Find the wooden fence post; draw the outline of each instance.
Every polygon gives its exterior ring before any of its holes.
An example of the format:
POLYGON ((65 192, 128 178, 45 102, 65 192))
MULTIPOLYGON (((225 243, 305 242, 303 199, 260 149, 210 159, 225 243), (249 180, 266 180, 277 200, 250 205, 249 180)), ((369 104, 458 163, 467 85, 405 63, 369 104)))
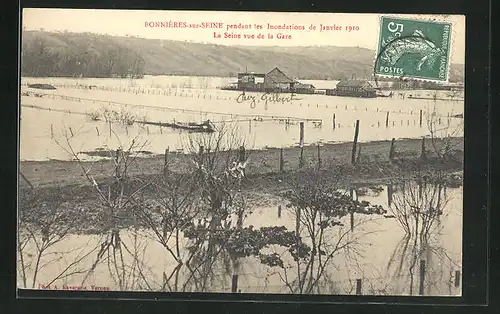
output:
POLYGON ((391 206, 393 198, 393 186, 392 184, 388 184, 387 187, 388 203, 389 206, 391 206))
POLYGON ((362 295, 362 280, 360 279, 356 279, 356 295, 362 295))
POLYGON ((169 148, 168 146, 166 150, 165 148, 164 161, 164 174, 165 176, 168 172, 168 162, 169 152, 169 148))
POLYGON ((333 129, 335 129, 336 125, 336 116, 334 112, 332 122, 333 129))
POLYGON ((389 125, 389 111, 387 111, 386 116, 386 124, 385 122, 387 128, 389 125))
POLYGON ((421 158, 424 162, 427 158, 425 148, 425 137, 422 138, 421 154, 421 158))
POLYGON ((50 127, 51 136, 52 140, 54 138, 53 125, 52 123, 50 127))
POLYGON ((119 147, 116 151, 116 155, 115 162, 116 163, 115 170, 116 175, 120 175, 120 156, 121 150, 119 147))
POLYGON ((299 244, 300 230, 300 224, 301 212, 300 208, 296 208, 296 225, 295 234, 297 242, 297 244, 299 244))
MULTIPOLYGON (((354 228, 354 210, 351 210, 350 213, 350 224, 351 232, 353 232, 354 228)), ((354 201, 353 190, 351 187, 350 192, 350 197, 352 201, 354 201)))
POLYGON ((279 170, 281 172, 285 171, 284 170, 284 163, 283 156, 284 158, 283 149, 282 147, 280 150, 279 170))
POLYGON ((304 122, 300 122, 300 139, 299 143, 300 147, 300 152, 299 167, 303 167, 304 163, 303 153, 304 139, 304 122))
MULTIPOLYGON (((245 148, 244 146, 240 146, 239 151, 239 161, 242 165, 244 163, 246 159, 246 155, 245 148)), ((242 169, 243 173, 244 175, 245 173, 245 169, 242 169)))
POLYGON ((321 167, 321 161, 322 163, 321 158, 320 145, 318 142, 317 146, 317 150, 318 164, 318 169, 322 168, 321 167))
POLYGON ((356 159, 356 152, 359 130, 359 120, 356 120, 355 128, 355 132, 353 144, 351 160, 351 164, 354 165, 355 165, 356 159))
POLYGON ((390 146, 389 159, 391 161, 393 161, 394 157, 395 147, 394 149, 395 138, 392 138, 390 146))
POLYGON ((97 136, 100 136, 99 130, 97 126, 96 125, 97 136))
POLYGON ((199 148, 199 163, 200 169, 203 164, 204 160, 204 146, 200 145, 199 148))
POLYGON ((423 113, 421 109, 419 115, 419 126, 422 127, 422 117, 423 113))
POLYGON ((232 293, 236 293, 237 292, 238 278, 238 274, 233 274, 232 279, 232 286, 231 291, 232 293))
POLYGON ((281 218, 281 213, 282 209, 281 205, 278 205, 278 218, 281 218))
POLYGON ((111 121, 109 119, 108 123, 109 127, 109 135, 111 138, 112 132, 111 121))
POLYGON ((419 295, 424 295, 424 291, 425 275, 425 260, 421 260, 420 263, 420 280, 419 291, 419 295))
POLYGON ((460 283, 461 275, 460 270, 456 270, 458 271, 455 271, 455 287, 459 287, 460 283))

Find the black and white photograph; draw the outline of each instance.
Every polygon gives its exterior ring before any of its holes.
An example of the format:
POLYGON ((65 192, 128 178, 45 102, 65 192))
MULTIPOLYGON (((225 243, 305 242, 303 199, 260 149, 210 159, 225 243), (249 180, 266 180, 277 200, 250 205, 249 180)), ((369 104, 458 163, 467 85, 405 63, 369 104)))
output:
POLYGON ((198 11, 158 11, 25 8, 22 12, 20 71, 20 132, 17 227, 17 288, 47 290, 235 293, 323 295, 428 296, 462 296, 462 278, 465 44, 465 15, 448 15, 198 11))

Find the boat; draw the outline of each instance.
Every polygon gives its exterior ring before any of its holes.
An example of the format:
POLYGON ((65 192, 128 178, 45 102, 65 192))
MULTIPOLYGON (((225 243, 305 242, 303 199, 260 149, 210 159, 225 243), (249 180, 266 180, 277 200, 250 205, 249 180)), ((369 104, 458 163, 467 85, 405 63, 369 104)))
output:
POLYGON ((145 124, 154 125, 164 127, 168 127, 176 129, 180 129, 189 131, 194 132, 202 132, 211 133, 216 131, 216 129, 214 125, 210 120, 206 120, 205 122, 201 123, 195 123, 191 122, 187 123, 177 122, 170 123, 156 122, 142 122, 145 124))
POLYGON ((50 90, 54 90, 57 89, 53 86, 49 84, 28 84, 28 87, 30 88, 39 89, 50 90))

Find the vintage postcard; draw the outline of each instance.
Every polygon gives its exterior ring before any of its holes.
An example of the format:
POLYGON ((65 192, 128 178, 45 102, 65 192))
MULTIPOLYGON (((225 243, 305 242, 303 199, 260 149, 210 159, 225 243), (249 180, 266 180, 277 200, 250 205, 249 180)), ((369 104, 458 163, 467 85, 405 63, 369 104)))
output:
POLYGON ((465 16, 456 15, 430 15, 104 10, 57 9, 24 9, 22 13, 20 111, 20 145, 17 282, 19 289, 64 290, 251 293, 412 296, 461 296, 463 203, 465 16))

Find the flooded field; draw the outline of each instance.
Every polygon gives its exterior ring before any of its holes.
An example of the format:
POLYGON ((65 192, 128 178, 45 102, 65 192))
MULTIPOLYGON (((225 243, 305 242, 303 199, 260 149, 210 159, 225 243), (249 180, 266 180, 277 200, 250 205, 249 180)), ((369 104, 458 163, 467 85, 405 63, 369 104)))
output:
MULTIPOLYGON (((422 251, 420 240, 406 234, 397 223, 397 219, 358 214, 354 214, 354 231, 349 230, 349 218, 343 219, 344 227, 332 230, 331 238, 337 240, 341 235, 346 237, 340 243, 353 242, 349 250, 340 252, 333 257, 326 270, 327 278, 314 293, 333 294, 356 294, 356 279, 362 279, 362 294, 389 295, 417 295, 419 290, 419 264, 422 259, 426 260, 425 281, 425 295, 446 295, 455 296, 461 294, 461 286, 455 284, 456 271, 461 271, 462 239, 460 235, 462 228, 462 188, 449 188, 441 196, 444 204, 443 214, 430 233, 422 251)), ((122 243, 127 249, 120 253, 127 266, 127 278, 117 278, 113 260, 116 256, 105 259, 94 265, 101 244, 105 236, 93 235, 68 235, 46 252, 39 264, 43 265, 33 282, 33 272, 26 268, 26 283, 19 275, 18 282, 20 287, 59 289, 116 290, 168 290, 162 283, 178 264, 160 243, 156 234, 151 230, 120 230, 122 243)), ((269 250, 282 256, 285 263, 285 268, 265 266, 255 257, 242 258, 238 286, 241 292, 291 293, 286 283, 292 281, 296 272, 296 265, 285 249, 271 246, 269 250)), ((283 226, 292 231, 296 223, 294 213, 285 207, 282 199, 275 198, 272 205, 254 208, 249 216, 244 221, 244 226, 252 226, 256 229, 268 226, 283 226), (281 204, 284 209, 278 218, 278 208, 281 204)), ((222 260, 213 266, 214 274, 207 292, 231 292, 231 272, 222 260)), ((396 192, 390 206, 386 187, 358 198, 388 208, 388 213, 397 215, 394 204, 401 195, 396 192)), ((194 287, 185 284, 190 273, 184 268, 176 280, 178 291, 193 291, 194 287)), ((25 261, 36 260, 34 241, 24 248, 25 261)), ((181 234, 180 251, 183 259, 189 255, 188 242, 181 234)), ((174 248, 173 238, 168 243, 174 248)))
MULTIPOLYGON (((107 79, 25 78, 22 84, 47 83, 55 85, 57 90, 36 90, 23 86, 23 92, 42 93, 44 97, 21 96, 21 160, 69 159, 68 155, 55 141, 64 142, 67 135, 71 134, 71 142, 77 151, 91 151, 101 147, 116 148, 121 142, 125 147, 132 138, 138 138, 149 143, 144 149, 156 153, 163 153, 168 146, 172 150, 181 150, 185 147, 178 130, 136 123, 129 125, 92 120, 89 116, 107 109, 132 115, 136 121, 165 122, 200 122, 210 119, 215 125, 228 124, 236 125, 250 148, 287 147, 296 145, 299 141, 299 121, 305 121, 305 144, 353 141, 355 121, 360 120, 359 142, 430 136, 432 131, 433 137, 463 136, 463 118, 453 117, 463 113, 463 101, 453 100, 407 99, 410 94, 415 97, 432 98, 435 92, 426 90, 397 92, 392 98, 378 98, 370 99, 317 95, 297 95, 298 100, 279 102, 261 100, 261 94, 247 93, 246 97, 255 96, 258 100, 254 106, 248 101, 238 101, 239 92, 219 90, 215 88, 235 79, 226 78, 179 77, 147 77, 141 80, 107 79), (92 85, 100 88, 81 88, 92 85)), ((446 99, 448 92, 437 92, 436 97, 446 99)), ((321 81, 322 85, 335 85, 336 81, 321 81)))
MULTIPOLYGON (((394 96, 368 99, 318 95, 296 95, 296 99, 268 99, 259 94, 217 89, 235 80, 230 78, 186 77, 159 76, 140 79, 23 78, 21 92, 20 158, 25 164, 23 177, 29 187, 22 190, 20 210, 18 286, 23 288, 89 290, 168 291, 400 295, 461 295, 462 225, 462 184, 446 185, 447 177, 461 165, 461 149, 445 146, 451 143, 445 139, 463 137, 463 96, 442 91, 394 91, 394 96), (305 123, 304 145, 352 142, 357 119, 359 123, 358 143, 396 139, 442 138, 443 154, 431 140, 427 150, 420 148, 422 141, 400 144, 397 157, 390 143, 363 147, 363 157, 356 159, 356 147, 326 145, 320 159, 320 145, 306 165, 302 164, 303 151, 285 152, 277 150, 250 161, 244 150, 298 147, 301 121, 305 123), (196 134, 147 123, 201 122, 209 120, 217 127, 214 133, 196 134), (131 174, 128 148, 133 146, 142 158, 165 153, 158 164, 164 168, 153 176, 153 163, 143 163, 131 174), (100 170, 89 161, 103 156, 104 152, 110 152, 108 175, 100 162, 100 170), (196 152, 184 159, 188 162, 171 164, 174 152, 196 152), (292 193, 283 197, 284 188, 292 181, 302 186, 292 193), (53 84, 55 91, 29 88, 31 83, 53 84), (314 189, 324 174, 328 182, 318 190, 314 189), (300 171, 309 167, 315 171, 311 178, 300 171), (85 232, 83 225, 95 227, 99 232, 85 232), (241 188, 245 170, 251 179, 241 188), (334 157, 336 164, 329 165, 326 156, 334 157), (128 221, 128 228, 116 222, 121 219, 128 221), (217 132, 224 127, 233 131, 227 133, 217 132), (347 181, 334 187, 334 180, 347 181), (108 119, 106 114, 114 115, 116 120, 108 119), (337 168, 348 172, 336 173, 337 168)), ((320 87, 335 87, 336 81, 307 81, 320 87)))

